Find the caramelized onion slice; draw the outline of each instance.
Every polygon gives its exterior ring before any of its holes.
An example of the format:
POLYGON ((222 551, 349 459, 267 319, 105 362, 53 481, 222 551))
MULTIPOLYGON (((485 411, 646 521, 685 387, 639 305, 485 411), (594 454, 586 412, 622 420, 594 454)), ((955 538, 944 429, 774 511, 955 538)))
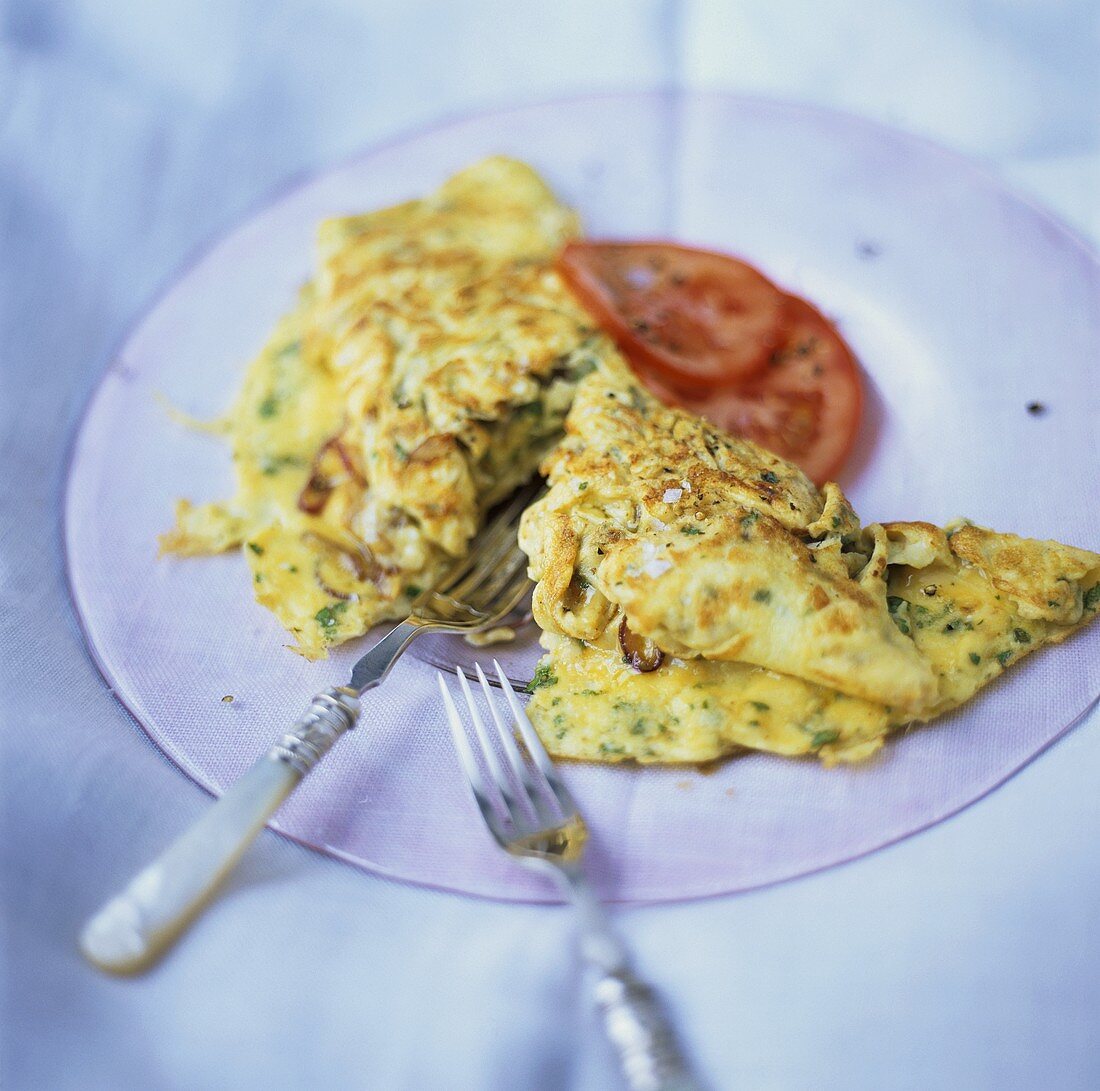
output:
POLYGON ((350 600, 355 593, 355 586, 361 582, 348 554, 335 550, 327 551, 314 564, 314 574, 318 585, 331 597, 345 601, 350 600))
POLYGON ((334 487, 328 479, 316 473, 312 473, 300 493, 297 502, 298 508, 306 514, 317 515, 322 512, 334 487))
POLYGON ((640 636, 629 630, 625 616, 619 625, 618 640, 624 659, 634 670, 644 673, 655 671, 663 663, 664 654, 658 646, 647 638, 640 636))
POLYGON ((315 530, 304 533, 303 538, 321 548, 321 555, 315 566, 315 575, 319 583, 326 592, 338 598, 347 599, 357 590, 355 583, 371 582, 379 587, 386 576, 393 574, 396 570, 379 562, 369 547, 349 533, 338 539, 320 531, 315 530))
POLYGON ((346 471, 356 483, 362 486, 366 486, 366 478, 360 470, 346 447, 337 436, 327 442, 321 450, 325 453, 328 449, 335 454, 346 471))
POLYGON ((324 443, 316 453, 311 464, 309 478, 300 493, 297 502, 299 509, 307 514, 317 515, 322 512, 332 491, 341 483, 341 478, 349 477, 361 486, 366 484, 365 479, 347 449, 338 437, 334 436, 324 443))

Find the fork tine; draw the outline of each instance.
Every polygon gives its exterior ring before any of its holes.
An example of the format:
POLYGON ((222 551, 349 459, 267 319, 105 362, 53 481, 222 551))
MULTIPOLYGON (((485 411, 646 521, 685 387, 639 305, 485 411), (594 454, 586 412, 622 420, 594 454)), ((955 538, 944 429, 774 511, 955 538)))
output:
POLYGON ((450 729, 460 761, 481 814, 492 835, 502 844, 507 840, 507 836, 500 823, 496 809, 493 804, 486 784, 467 736, 465 728, 441 672, 437 672, 437 680, 444 704, 450 729))
MULTIPOLYGON (((560 823, 563 816, 547 806, 543 793, 539 791, 539 786, 531 776, 516 743, 513 732, 502 720, 488 681, 479 663, 475 663, 475 669, 483 691, 494 724, 517 781, 525 789, 527 801, 540 822, 547 827, 560 823)), ((552 792, 546 792, 551 799, 555 798, 552 792)))
POLYGON ((525 586, 530 582, 527 572, 529 562, 525 554, 513 543, 511 552, 500 559, 494 570, 486 576, 480 585, 465 590, 461 597, 473 606, 483 608, 506 596, 506 589, 514 586, 518 581, 525 586))
POLYGON ((482 603, 482 609, 487 612, 492 608, 493 614, 501 611, 508 612, 515 609, 524 596, 533 586, 527 571, 527 560, 525 556, 511 573, 510 582, 505 586, 494 586, 492 594, 488 601, 482 603))
POLYGON ((479 572, 484 573, 492 570, 486 562, 490 550, 499 553, 502 545, 506 547, 513 543, 520 518, 532 500, 543 488, 541 481, 537 479, 516 492, 505 508, 483 527, 479 546, 469 554, 464 562, 450 572, 449 578, 440 584, 437 590, 447 594, 455 594, 459 584, 479 572))
POLYGON ((523 824, 526 817, 517 802, 515 791, 506 771, 501 763, 491 737, 481 716, 465 675, 462 669, 455 667, 478 741, 493 781, 502 799, 509 819, 518 828, 523 824))
POLYGON ((458 593, 459 587, 467 584, 489 571, 497 558, 515 546, 516 536, 516 525, 510 522, 502 522, 485 528, 479 538, 464 564, 454 572, 452 580, 441 588, 447 593, 453 595, 458 593))
POLYGON ((444 593, 450 597, 460 600, 468 600, 474 596, 484 597, 493 592, 485 591, 487 587, 506 578, 521 562, 526 568, 526 557, 517 547, 514 528, 506 528, 507 532, 491 550, 480 546, 476 550, 479 562, 466 576, 444 593))
POLYGON ((498 591, 496 597, 498 602, 507 603, 509 611, 516 607, 523 597, 533 586, 527 567, 527 558, 524 556, 524 563, 516 572, 510 585, 506 588, 498 591))
POLYGON ((535 764, 542 774, 565 815, 579 814, 579 810, 568 789, 560 777, 512 687, 498 660, 494 659, 493 663, 505 698, 514 716, 527 748, 535 764))

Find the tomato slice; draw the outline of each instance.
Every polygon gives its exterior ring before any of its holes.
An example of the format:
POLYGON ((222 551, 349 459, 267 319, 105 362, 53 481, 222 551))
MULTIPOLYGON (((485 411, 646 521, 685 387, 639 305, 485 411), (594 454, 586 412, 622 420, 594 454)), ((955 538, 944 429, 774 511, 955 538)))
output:
POLYGON ((849 454, 857 432, 862 409, 862 387, 855 357, 834 327, 806 300, 788 295, 786 330, 783 343, 772 357, 765 372, 747 382, 716 384, 706 393, 682 391, 631 358, 641 379, 661 400, 687 408, 724 429, 748 438, 797 464, 819 485, 833 476, 849 454))
POLYGON ((727 255, 667 243, 574 241, 567 244, 559 258, 559 270, 579 299, 616 341, 627 357, 683 390, 703 392, 719 382, 741 381, 763 372, 782 343, 786 318, 786 295, 756 269, 727 255))

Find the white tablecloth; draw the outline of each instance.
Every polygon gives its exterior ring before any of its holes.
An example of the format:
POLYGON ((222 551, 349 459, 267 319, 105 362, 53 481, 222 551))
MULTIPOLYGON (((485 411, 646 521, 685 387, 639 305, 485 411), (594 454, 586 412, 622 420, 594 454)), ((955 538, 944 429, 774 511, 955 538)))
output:
MULTIPOLYGON (((132 982, 101 978, 78 960, 73 939, 84 916, 209 802, 155 750, 117 704, 86 657, 64 586, 57 523, 66 445, 84 400, 124 331, 181 261, 289 177, 415 126, 475 109, 587 90, 680 82, 802 99, 858 111, 935 137, 984 159, 1092 237, 1100 236, 1100 126, 1096 6, 1089 0, 925 0, 921 2, 601 2, 429 4, 423 0, 161 3, 10 3, 0 8, 0 614, 3 948, 0 1083, 9 1088, 598 1088, 613 1086, 613 1068, 584 1005, 565 910, 494 904, 388 883, 264 833, 225 894, 157 972, 132 982)), ((642 968, 666 993, 708 1079, 718 1088, 1085 1088, 1100 1085, 1099 798, 1100 718, 1093 717, 996 793, 935 829, 841 869, 748 895, 620 914, 642 968)))

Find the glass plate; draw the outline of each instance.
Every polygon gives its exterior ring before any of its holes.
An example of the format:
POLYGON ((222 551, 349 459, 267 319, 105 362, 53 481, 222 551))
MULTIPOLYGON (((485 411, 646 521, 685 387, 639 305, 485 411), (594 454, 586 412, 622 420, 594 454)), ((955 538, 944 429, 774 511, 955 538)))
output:
MULTIPOLYGON (((159 747, 200 784, 216 793, 244 770, 319 689, 342 680, 367 641, 336 649, 328 662, 308 663, 285 649, 286 633, 253 599, 241 556, 158 561, 155 536, 171 523, 174 498, 209 499, 232 494, 231 463, 221 443, 173 424, 157 395, 199 417, 215 416, 232 400, 247 362, 310 272, 316 223, 327 216, 373 208, 423 193, 469 162, 500 151, 527 158, 580 210, 592 235, 675 238, 740 253, 835 317, 857 352, 867 375, 868 406, 861 441, 841 480, 864 520, 916 518, 942 523, 962 513, 992 527, 1096 548, 1100 541, 1095 363, 1100 357, 1100 272, 1094 255, 1052 217, 1010 194, 977 166, 921 140, 839 113, 719 94, 632 93, 535 105, 461 121, 395 142, 319 174, 276 198, 206 252, 152 306, 112 363, 88 408, 75 446, 65 501, 65 539, 73 597, 91 650, 108 682, 159 747), (1049 407, 1042 417, 1025 412, 1034 400, 1049 407)), ((752 754, 708 771, 573 765, 564 772, 590 821, 595 879, 617 900, 657 901, 740 891, 838 863, 924 828, 980 797, 1034 757, 1090 708, 1100 687, 1100 631, 1090 631, 1033 656, 952 716, 895 740, 867 765, 826 771, 815 763, 752 754)), ((497 852, 482 829, 452 754, 432 669, 407 656, 384 686, 368 695, 359 729, 333 752, 280 811, 276 828, 305 843, 391 877, 499 898, 551 900, 555 893, 497 852)), ((528 677, 538 650, 527 641, 503 653, 516 680, 528 677)), ((421 650, 437 662, 470 661, 470 648, 438 642, 421 650)))

